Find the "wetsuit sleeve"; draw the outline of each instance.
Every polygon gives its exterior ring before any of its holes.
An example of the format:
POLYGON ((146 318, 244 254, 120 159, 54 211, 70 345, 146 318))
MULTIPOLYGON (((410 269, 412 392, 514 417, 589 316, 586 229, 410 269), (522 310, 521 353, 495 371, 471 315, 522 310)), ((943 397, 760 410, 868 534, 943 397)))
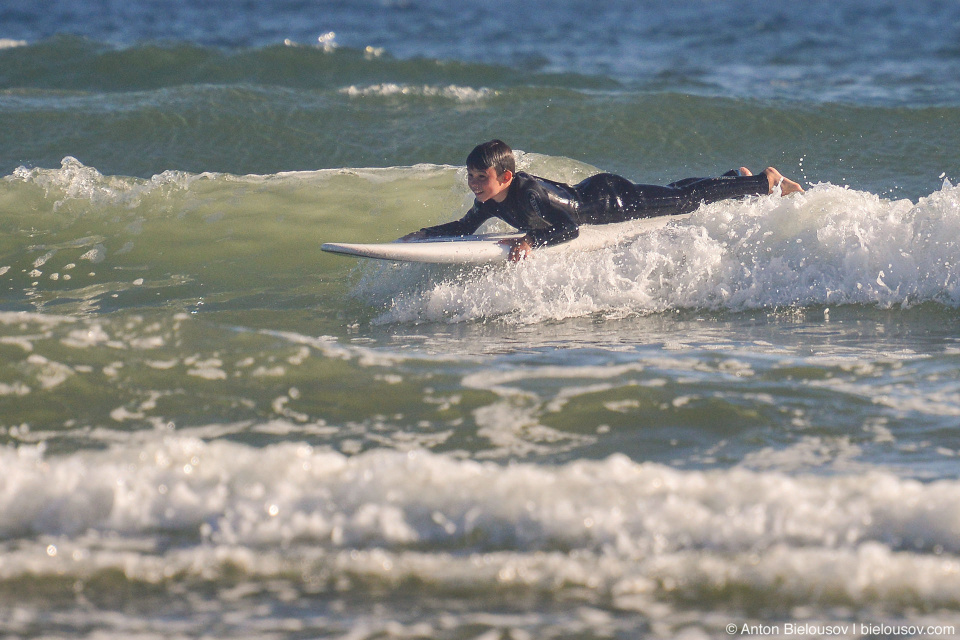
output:
POLYGON ((477 202, 461 219, 447 223, 424 228, 420 230, 426 237, 449 237, 469 235, 474 233, 483 223, 492 216, 483 212, 477 202))

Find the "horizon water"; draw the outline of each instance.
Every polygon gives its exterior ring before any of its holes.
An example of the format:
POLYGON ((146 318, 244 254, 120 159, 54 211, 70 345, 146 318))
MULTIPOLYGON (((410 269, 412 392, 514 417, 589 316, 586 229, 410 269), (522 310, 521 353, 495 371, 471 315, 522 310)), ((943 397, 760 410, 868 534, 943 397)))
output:
POLYGON ((760 2, 526 2, 503 12, 430 0, 194 5, 180 2, 57 2, 0 9, 0 638, 431 638, 457 640, 696 638, 954 638, 960 628, 960 137, 960 9, 949 2, 815 2, 773 11, 760 2), (475 143, 497 136, 512 144, 523 170, 568 183, 608 170, 647 184, 771 165, 805 185, 806 193, 704 205, 689 218, 602 251, 535 257, 519 264, 458 267, 357 261, 320 252, 323 241, 382 241, 462 215, 471 203, 461 162, 475 143))

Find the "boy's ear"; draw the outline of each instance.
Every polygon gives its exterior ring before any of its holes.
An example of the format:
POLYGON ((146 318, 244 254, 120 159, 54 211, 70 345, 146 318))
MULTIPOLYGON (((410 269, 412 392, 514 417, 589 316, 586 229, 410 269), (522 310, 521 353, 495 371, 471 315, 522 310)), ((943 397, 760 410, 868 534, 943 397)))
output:
POLYGON ((513 177, 513 172, 507 169, 497 178, 501 184, 505 184, 511 181, 513 177))

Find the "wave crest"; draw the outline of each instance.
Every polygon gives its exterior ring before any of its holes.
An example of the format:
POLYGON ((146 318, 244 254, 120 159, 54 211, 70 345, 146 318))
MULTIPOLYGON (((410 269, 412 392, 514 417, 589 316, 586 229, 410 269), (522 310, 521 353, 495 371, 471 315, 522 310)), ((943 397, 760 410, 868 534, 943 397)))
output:
POLYGON ((601 252, 535 257, 522 264, 483 268, 453 276, 429 272, 414 286, 405 286, 403 294, 392 298, 380 322, 465 321, 496 317, 523 324, 600 314, 610 318, 683 309, 744 310, 822 305, 867 304, 886 308, 934 302, 954 307, 960 305, 960 285, 957 271, 960 258, 960 189, 945 182, 944 188, 914 203, 908 200, 886 200, 872 194, 825 184, 814 185, 806 194, 781 198, 770 196, 705 205, 693 217, 601 252))

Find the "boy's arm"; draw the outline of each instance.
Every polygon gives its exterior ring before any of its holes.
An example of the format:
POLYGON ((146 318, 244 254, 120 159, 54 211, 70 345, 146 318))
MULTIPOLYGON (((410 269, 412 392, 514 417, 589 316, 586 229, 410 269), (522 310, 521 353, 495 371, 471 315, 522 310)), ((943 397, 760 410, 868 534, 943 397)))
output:
POLYGON ((574 223, 568 224, 565 223, 561 225, 556 225, 546 229, 530 230, 524 237, 528 242, 532 248, 548 246, 565 243, 577 238, 579 234, 578 226, 574 223))
POLYGON ((469 235, 475 232, 490 216, 483 213, 476 202, 473 207, 461 219, 454 221, 438 225, 423 228, 416 232, 407 235, 401 238, 401 240, 436 237, 451 237, 469 235))

